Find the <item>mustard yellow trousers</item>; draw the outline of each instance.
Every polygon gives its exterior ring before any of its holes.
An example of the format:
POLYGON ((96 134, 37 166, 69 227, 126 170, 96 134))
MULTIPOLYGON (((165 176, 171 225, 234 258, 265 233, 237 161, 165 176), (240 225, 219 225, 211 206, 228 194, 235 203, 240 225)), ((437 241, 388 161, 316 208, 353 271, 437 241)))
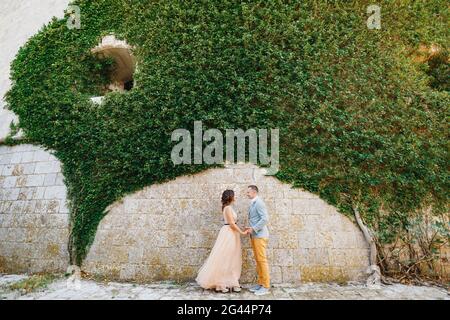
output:
POLYGON ((266 288, 270 288, 270 274, 267 256, 266 250, 268 242, 268 238, 256 238, 252 236, 251 239, 251 243, 254 255, 256 262, 256 269, 258 277, 257 283, 262 286, 266 288))

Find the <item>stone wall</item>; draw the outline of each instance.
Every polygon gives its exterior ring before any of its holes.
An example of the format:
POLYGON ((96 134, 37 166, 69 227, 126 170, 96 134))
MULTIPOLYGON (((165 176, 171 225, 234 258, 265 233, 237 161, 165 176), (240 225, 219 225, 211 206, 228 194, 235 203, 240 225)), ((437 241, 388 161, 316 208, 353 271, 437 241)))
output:
POLYGON ((66 189, 64 185, 59 161, 52 155, 41 148, 31 145, 25 144, 12 147, 0 146, 0 272, 64 272, 68 266, 69 258, 67 250, 69 214, 66 205, 66 189))
MULTIPOLYGON (((191 176, 184 176, 167 183, 151 186, 128 196, 110 206, 110 211, 101 221, 94 241, 82 269, 91 274, 124 280, 148 281, 165 279, 180 280, 193 280, 212 247, 223 220, 220 208, 220 196, 222 191, 228 188, 233 189, 237 194, 236 210, 239 215, 239 226, 245 226, 249 201, 245 196, 247 184, 256 183, 260 189, 260 196, 265 200, 270 216, 269 227, 271 234, 268 252, 273 283, 360 280, 364 278, 368 262, 368 248, 362 234, 356 225, 318 197, 308 192, 293 189, 272 177, 263 175, 263 169, 250 165, 234 165, 227 168, 213 169, 191 176)), ((243 238, 243 282, 253 281, 255 274, 253 258, 248 238, 243 238)))
MULTIPOLYGON (((269 251, 273 283, 361 280, 368 262, 368 248, 358 228, 347 218, 313 194, 300 190, 294 190, 274 178, 263 175, 263 170, 251 165, 235 165, 220 169, 213 169, 191 176, 184 176, 167 183, 147 187, 111 205, 109 214, 101 221, 95 240, 83 265, 83 270, 89 273, 113 279, 144 281, 163 280, 192 280, 211 249, 222 223, 219 200, 221 192, 229 187, 237 192, 236 209, 239 215, 239 225, 246 226, 246 213, 249 202, 245 197, 246 186, 251 183, 257 184, 269 210, 271 235, 269 251)), ((69 214, 66 204, 66 191, 59 161, 50 153, 37 146, 25 144, 11 147, 0 145, 0 272, 16 273, 21 272, 64 272, 69 264, 67 248, 69 229, 69 214)), ((243 238, 243 282, 253 281, 254 276, 254 264, 251 250, 247 238, 243 238)), ((448 278, 449 270, 449 248, 444 246, 439 264, 439 273, 448 278)))
MULTIPOLYGON (((191 176, 184 176, 167 183, 151 186, 128 196, 110 206, 110 213, 104 217, 99 226, 96 237, 82 268, 85 272, 113 279, 142 281, 167 280, 192 280, 213 246, 217 233, 223 222, 220 210, 220 194, 229 187, 237 192, 236 209, 241 227, 246 225, 246 214, 249 201, 245 196, 247 184, 256 183, 269 211, 271 237, 268 250, 273 283, 292 282, 362 280, 368 263, 368 248, 359 229, 347 218, 313 194, 300 190, 294 190, 272 177, 263 175, 263 170, 252 165, 234 165, 226 168, 213 169, 191 176)), ((69 217, 66 201, 66 193, 59 161, 50 153, 37 146, 29 145, 19 145, 14 147, 0 146, 0 272, 65 272, 69 259, 67 250, 69 217)), ((253 281, 255 273, 253 257, 247 238, 243 238, 243 282, 253 281)))

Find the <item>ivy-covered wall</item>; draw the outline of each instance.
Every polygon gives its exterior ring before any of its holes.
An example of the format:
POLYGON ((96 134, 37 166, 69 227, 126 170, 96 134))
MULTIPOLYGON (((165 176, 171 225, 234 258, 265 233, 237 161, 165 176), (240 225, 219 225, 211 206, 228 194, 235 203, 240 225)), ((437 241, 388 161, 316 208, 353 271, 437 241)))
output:
POLYGON ((448 7, 445 1, 379 1, 382 11, 382 30, 369 30, 366 25, 368 1, 179 1, 81 0, 73 2, 81 8, 81 29, 67 29, 66 19, 54 19, 22 47, 11 67, 12 88, 6 97, 9 108, 18 115, 27 140, 54 150, 57 158, 61 161, 70 199, 72 260, 79 265, 86 255, 107 206, 124 195, 150 185, 206 169, 206 165, 173 165, 170 158, 172 130, 179 128, 192 129, 194 121, 202 121, 206 128, 280 128, 280 170, 278 179, 317 194, 343 212, 351 215, 353 207, 358 207, 366 223, 375 230, 379 244, 390 243, 398 239, 413 242, 417 237, 410 227, 423 220, 425 209, 431 208, 432 226, 441 242, 448 241, 447 203, 448 189, 447 119, 449 111, 448 79, 441 77, 443 71, 448 73, 448 57, 437 63, 416 62, 413 56, 420 46, 437 45, 441 56, 447 57, 447 33, 448 7), (107 93, 101 105, 92 104, 89 97, 104 94, 110 65, 91 54, 90 50, 107 34, 113 34, 133 46, 138 68, 134 75, 135 87, 124 93, 107 93))
POLYGON ((39 5, 32 1, 25 0, 23 1, 3 1, 1 7, 2 18, 0 21, 0 34, 2 49, 0 52, 0 141, 3 141, 7 136, 10 130, 10 122, 18 119, 11 110, 5 110, 6 102, 2 99, 11 86, 10 73, 10 64, 14 59, 20 47, 24 45, 29 38, 39 31, 42 26, 50 21, 52 16, 56 16, 60 18, 64 17, 64 11, 70 0, 43 0, 39 1, 39 5))

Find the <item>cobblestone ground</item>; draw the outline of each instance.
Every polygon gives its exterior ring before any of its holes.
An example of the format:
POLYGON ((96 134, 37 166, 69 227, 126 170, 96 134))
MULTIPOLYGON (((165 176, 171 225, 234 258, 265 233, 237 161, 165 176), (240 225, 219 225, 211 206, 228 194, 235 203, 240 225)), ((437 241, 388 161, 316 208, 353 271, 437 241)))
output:
POLYGON ((368 288, 362 284, 350 283, 345 285, 331 284, 306 284, 298 286, 278 285, 271 289, 271 294, 260 297, 255 296, 244 287, 241 293, 217 293, 201 289, 194 283, 179 284, 167 282, 162 282, 150 284, 140 284, 109 282, 99 282, 84 279, 73 283, 62 277, 57 278, 46 287, 27 293, 20 290, 13 290, 9 287, 16 282, 29 278, 27 275, 0 275, 0 299, 114 299, 149 299, 153 300, 182 299, 190 299, 194 300, 201 299, 209 300, 220 299, 236 299, 240 300, 263 299, 303 300, 332 299, 338 300, 347 299, 372 299, 431 299, 450 300, 450 293, 443 288, 427 286, 410 286, 398 284, 390 285, 383 285, 378 288, 368 288))

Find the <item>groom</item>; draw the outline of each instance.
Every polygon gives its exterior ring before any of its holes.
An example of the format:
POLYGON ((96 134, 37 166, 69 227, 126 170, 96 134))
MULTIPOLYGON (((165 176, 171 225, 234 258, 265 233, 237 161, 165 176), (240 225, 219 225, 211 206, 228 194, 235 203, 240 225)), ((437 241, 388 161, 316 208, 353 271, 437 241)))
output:
POLYGON ((263 200, 258 197, 258 189, 256 185, 250 185, 247 189, 247 197, 252 200, 249 210, 249 227, 246 228, 245 232, 250 235, 251 242, 256 262, 256 268, 258 276, 258 284, 248 289, 258 295, 264 295, 269 293, 270 283, 270 277, 266 249, 268 243, 269 233, 267 226, 268 220, 268 214, 263 200))

